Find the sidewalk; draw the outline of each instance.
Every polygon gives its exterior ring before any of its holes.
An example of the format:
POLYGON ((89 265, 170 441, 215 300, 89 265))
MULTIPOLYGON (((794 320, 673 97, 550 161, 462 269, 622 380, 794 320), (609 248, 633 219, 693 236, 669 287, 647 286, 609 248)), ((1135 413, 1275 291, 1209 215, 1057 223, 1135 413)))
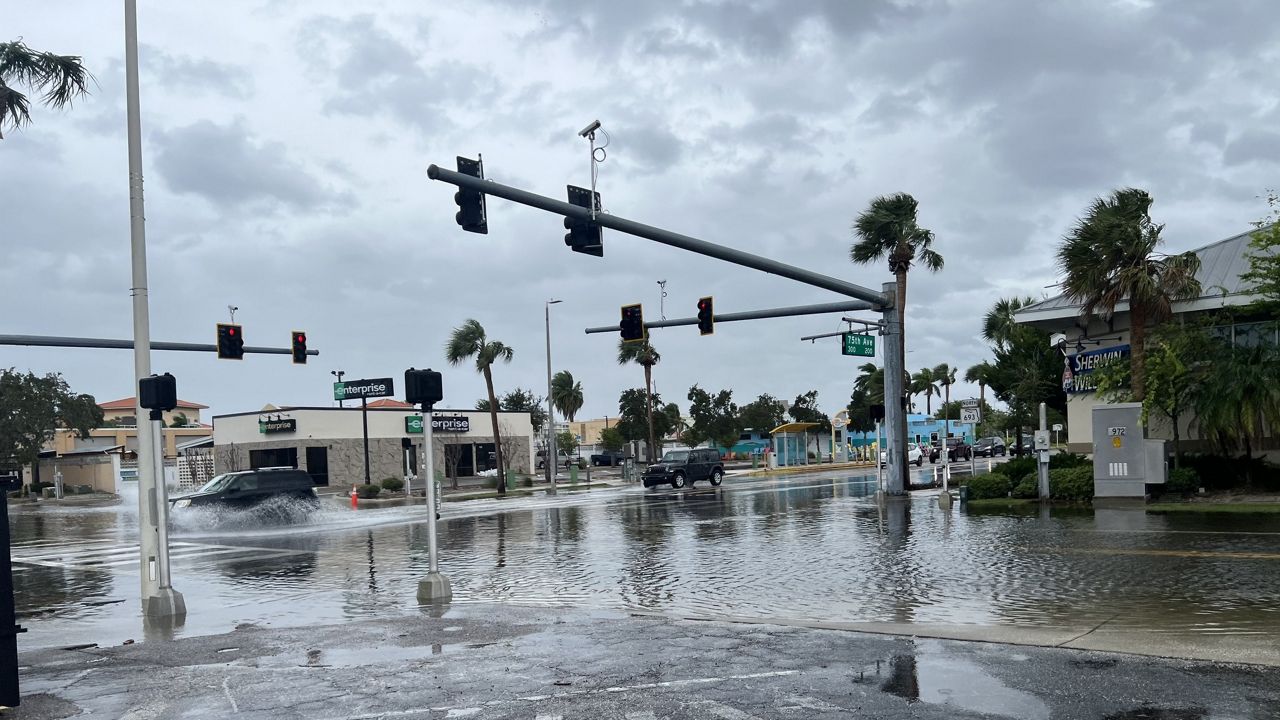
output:
POLYGON ((246 626, 223 635, 167 640, 160 629, 144 642, 114 647, 35 651, 22 654, 23 718, 257 718, 322 720, 392 718, 650 719, 673 718, 748 720, 767 718, 1200 718, 1209 708, 1214 717, 1270 717, 1280 705, 1280 669, 1066 649, 924 639, 748 622, 699 621, 598 610, 456 603, 422 608, 416 614, 332 626, 283 629, 246 626))

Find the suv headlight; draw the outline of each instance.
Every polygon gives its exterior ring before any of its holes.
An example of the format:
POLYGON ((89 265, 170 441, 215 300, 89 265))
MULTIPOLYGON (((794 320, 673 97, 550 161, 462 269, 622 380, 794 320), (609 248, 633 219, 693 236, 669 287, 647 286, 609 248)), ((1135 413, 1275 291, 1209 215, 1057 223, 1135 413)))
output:
POLYGON ((185 508, 190 506, 191 502, 189 499, 182 499, 174 502, 174 508, 185 508))

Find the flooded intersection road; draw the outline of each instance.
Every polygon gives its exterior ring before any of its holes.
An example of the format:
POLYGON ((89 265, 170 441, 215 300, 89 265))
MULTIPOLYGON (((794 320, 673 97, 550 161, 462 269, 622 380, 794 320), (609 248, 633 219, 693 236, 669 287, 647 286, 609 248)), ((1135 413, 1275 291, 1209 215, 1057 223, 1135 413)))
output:
MULTIPOLYGON (((1191 517, 1151 515, 1131 510, 1033 510, 1030 514, 941 511, 925 493, 879 508, 874 501, 875 477, 820 474, 766 479, 731 479, 719 488, 641 490, 636 488, 445 504, 440 525, 440 565, 453 581, 454 605, 481 603, 579 607, 796 622, 951 624, 1039 629, 1104 625, 1112 629, 1280 640, 1280 523, 1271 516, 1191 517)), ((137 611, 136 509, 129 504, 104 508, 44 507, 13 512, 15 571, 23 648, 93 643, 108 645, 156 634, 167 637, 223 633, 243 624, 288 627, 417 613, 416 584, 426 571, 426 536, 422 506, 353 511, 333 505, 303 525, 227 529, 179 518, 172 533, 174 585, 187 597, 188 617, 179 628, 146 628, 137 611)))

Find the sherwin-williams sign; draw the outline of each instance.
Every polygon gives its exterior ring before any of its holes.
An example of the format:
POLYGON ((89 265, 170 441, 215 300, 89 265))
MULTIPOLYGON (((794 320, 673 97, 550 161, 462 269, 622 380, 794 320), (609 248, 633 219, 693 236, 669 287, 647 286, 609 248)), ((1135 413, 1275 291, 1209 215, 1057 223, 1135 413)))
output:
POLYGON ((375 379, 366 379, 334 383, 334 400, 384 397, 394 396, 394 387, 392 378, 379 378, 375 379))
POLYGON ((277 420, 259 420, 259 432, 265 434, 270 434, 286 432, 295 432, 297 428, 297 423, 296 419, 281 419, 277 420))
POLYGON ((1130 345, 1120 345, 1068 356, 1065 361, 1062 382, 1063 391, 1070 394, 1092 392, 1096 391, 1097 381, 1091 376, 1094 370, 1107 362, 1128 360, 1130 353, 1130 345))

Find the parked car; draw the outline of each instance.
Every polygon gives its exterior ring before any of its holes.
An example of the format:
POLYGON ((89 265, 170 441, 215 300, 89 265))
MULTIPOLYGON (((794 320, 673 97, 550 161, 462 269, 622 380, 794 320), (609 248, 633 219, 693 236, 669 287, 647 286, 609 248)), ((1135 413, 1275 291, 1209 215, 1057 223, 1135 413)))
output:
POLYGON ((293 468, 260 468, 255 470, 226 473, 217 476, 193 493, 173 497, 170 502, 174 509, 197 507, 219 507, 248 510, 253 509, 270 500, 284 498, 293 499, 308 510, 320 507, 311 476, 304 471, 293 468))
POLYGON ((621 451, 604 450, 601 452, 590 455, 590 461, 593 466, 614 466, 622 464, 625 458, 625 454, 621 451))
POLYGON ((724 470, 718 449, 695 449, 693 450, 674 450, 666 452, 659 462, 649 466, 642 476, 643 484, 647 488, 662 484, 670 484, 674 489, 693 485, 700 480, 709 480, 713 486, 720 486, 724 476, 724 470))
POLYGON ((992 436, 979 439, 973 446, 973 452, 974 456, 987 457, 1005 456, 1007 453, 1005 442, 1002 438, 992 436))
MULTIPOLYGON (((574 463, 574 458, 563 450, 557 450, 557 466, 568 468, 574 463)), ((546 460, 547 450, 538 450, 536 454, 536 469, 543 469, 546 464, 546 460)))
MULTIPOLYGON (((908 449, 907 460, 908 464, 914 464, 918 467, 923 465, 924 452, 918 444, 914 443, 908 443, 908 449)), ((887 462, 887 451, 881 450, 881 463, 887 462)))
MULTIPOLYGON (((948 450, 948 456, 950 461, 965 460, 973 459, 973 448, 965 442, 963 438, 948 438, 946 442, 948 450)), ((931 463, 937 463, 941 455, 941 448, 938 446, 931 446, 929 454, 931 463)))

